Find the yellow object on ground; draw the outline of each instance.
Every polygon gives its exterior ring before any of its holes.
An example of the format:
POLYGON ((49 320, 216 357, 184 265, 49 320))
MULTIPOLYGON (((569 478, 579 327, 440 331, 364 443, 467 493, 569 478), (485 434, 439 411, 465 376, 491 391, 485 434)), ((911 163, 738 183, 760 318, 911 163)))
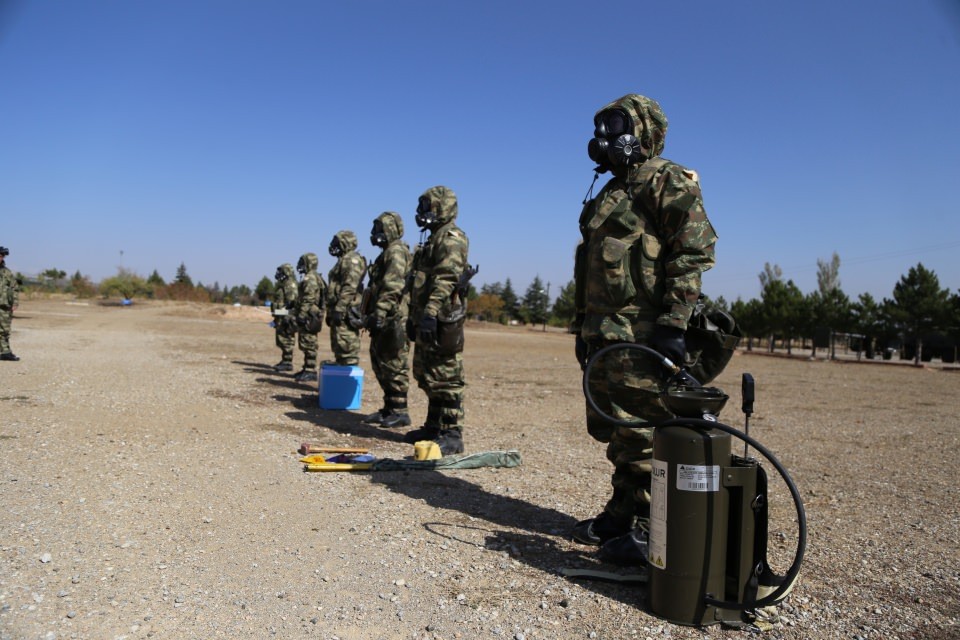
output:
POLYGON ((331 463, 324 462, 320 463, 306 463, 304 467, 304 471, 369 471, 372 467, 374 463, 331 463))
POLYGON ((432 460, 441 458, 442 454, 437 443, 433 441, 426 440, 424 441, 419 441, 414 444, 414 460, 432 460))

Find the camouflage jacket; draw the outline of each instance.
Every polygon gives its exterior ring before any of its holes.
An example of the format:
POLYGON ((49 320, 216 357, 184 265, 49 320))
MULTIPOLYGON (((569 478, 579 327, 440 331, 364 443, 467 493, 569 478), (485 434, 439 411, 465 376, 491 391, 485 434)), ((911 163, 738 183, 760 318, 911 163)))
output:
POLYGON ((436 316, 442 311, 449 311, 454 291, 467 264, 469 241, 464 232, 451 221, 435 230, 424 245, 420 247, 414 259, 414 282, 411 295, 411 315, 416 323, 424 316, 436 316))
POLYGON ((577 249, 575 267, 575 291, 577 312, 583 319, 583 326, 575 327, 585 338, 632 339, 631 325, 638 320, 685 329, 701 290, 701 274, 714 265, 714 248, 717 237, 704 209, 696 173, 659 156, 630 168, 625 180, 619 177, 611 178, 595 198, 586 203, 579 220, 582 241, 577 249))
POLYGON ((402 224, 397 213, 387 212, 378 217, 382 224, 388 243, 381 253, 370 266, 369 271, 370 292, 367 312, 382 318, 396 318, 402 321, 406 320, 410 296, 406 286, 406 281, 411 269, 412 258, 409 247, 402 239, 402 224))
POLYGON ((19 304, 19 288, 17 282, 16 277, 12 271, 3 264, 0 268, 0 308, 6 309, 10 309, 19 304))
POLYGON ((317 256, 311 252, 303 256, 307 266, 307 271, 303 276, 299 284, 296 311, 296 318, 304 318, 312 312, 322 312, 322 307, 326 285, 323 279, 316 270, 318 263, 317 256))
POLYGON ((343 249, 343 253, 328 274, 328 285, 326 295, 326 307, 328 313, 338 312, 344 315, 351 306, 359 306, 362 292, 362 281, 367 267, 365 258, 355 251, 357 244, 355 235, 351 232, 340 232, 336 235, 340 240, 340 245, 343 249))
POLYGON ((275 282, 273 306, 274 310, 288 309, 295 310, 297 306, 298 294, 298 286, 292 266, 288 264, 283 264, 282 268, 287 277, 283 280, 278 280, 275 282))

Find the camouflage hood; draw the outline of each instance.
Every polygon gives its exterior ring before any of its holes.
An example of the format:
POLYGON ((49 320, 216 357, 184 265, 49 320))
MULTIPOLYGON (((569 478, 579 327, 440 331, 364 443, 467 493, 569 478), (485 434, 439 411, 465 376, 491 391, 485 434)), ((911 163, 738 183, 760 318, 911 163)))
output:
POLYGON ((421 198, 427 198, 431 205, 431 210, 435 213, 437 221, 440 225, 446 224, 456 219, 458 212, 458 207, 456 195, 452 190, 444 186, 436 186, 429 189, 422 194, 421 198))
POLYGON ((356 250, 358 243, 356 236, 351 230, 342 230, 334 235, 338 242, 343 254, 345 254, 356 250))
POLYGON ((279 271, 284 274, 285 277, 290 280, 295 280, 296 276, 294 269, 292 265, 288 263, 284 263, 279 267, 279 271))
POLYGON ((298 265, 301 261, 306 267, 307 273, 314 272, 316 271, 319 264, 317 254, 309 252, 302 255, 299 260, 298 265))
POLYGON ((389 243, 393 242, 402 238, 404 233, 404 229, 401 216, 397 212, 387 211, 378 216, 376 220, 380 222, 388 242, 389 243))
POLYGON ((633 135, 641 142, 641 156, 646 160, 660 155, 663 151, 668 124, 667 119, 660 106, 655 100, 636 94, 628 94, 606 105, 597 111, 597 115, 609 109, 619 108, 626 112, 632 119, 634 123, 633 135))

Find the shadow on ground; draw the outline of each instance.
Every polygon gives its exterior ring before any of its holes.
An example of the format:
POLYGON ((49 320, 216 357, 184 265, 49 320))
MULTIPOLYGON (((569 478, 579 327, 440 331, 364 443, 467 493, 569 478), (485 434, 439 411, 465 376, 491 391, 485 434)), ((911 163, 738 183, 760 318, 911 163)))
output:
POLYGON ((383 428, 377 425, 364 423, 363 419, 367 414, 340 410, 326 410, 319 407, 316 393, 311 394, 303 394, 298 397, 276 396, 277 400, 288 402, 297 410, 285 413, 292 420, 301 421, 345 435, 367 439, 375 439, 392 442, 402 442, 406 430, 395 430, 383 428))
MULTIPOLYGON (((456 471, 407 470, 370 473, 371 481, 395 492, 445 511, 456 511, 471 519, 476 524, 429 522, 421 525, 430 533, 455 543, 481 547, 502 555, 491 560, 500 564, 517 562, 556 576, 565 568, 589 569, 620 574, 637 573, 631 570, 602 564, 595 559, 595 548, 574 545, 569 549, 557 537, 565 537, 577 521, 570 515, 523 500, 490 492, 477 484, 455 476, 456 471)), ((319 407, 313 383, 298 383, 287 373, 275 373, 272 366, 251 362, 233 361, 252 373, 270 373, 274 375, 257 379, 262 382, 289 390, 290 394, 277 393, 274 400, 288 404, 294 409, 285 413, 290 419, 356 438, 402 442, 406 430, 391 430, 362 422, 365 414, 341 410, 325 410, 319 407)), ((578 579, 577 583, 595 593, 641 609, 645 600, 645 590, 642 584, 624 584, 578 579)))
MULTIPOLYGON (((557 576, 564 568, 590 569, 620 574, 637 573, 627 569, 602 564, 595 559, 595 548, 576 545, 569 549, 557 538, 566 536, 577 521, 570 515, 523 500, 490 492, 476 484, 455 476, 456 471, 411 470, 407 471, 373 472, 370 477, 373 483, 381 484, 392 491, 426 503, 438 509, 458 512, 472 519, 471 524, 448 522, 429 522, 422 525, 430 533, 460 544, 479 546, 504 555, 498 562, 502 563, 509 559, 557 576), (483 522, 489 523, 493 527, 484 527, 483 522)), ((577 579, 577 584, 596 593, 642 609, 645 591, 642 584, 623 584, 577 579)))

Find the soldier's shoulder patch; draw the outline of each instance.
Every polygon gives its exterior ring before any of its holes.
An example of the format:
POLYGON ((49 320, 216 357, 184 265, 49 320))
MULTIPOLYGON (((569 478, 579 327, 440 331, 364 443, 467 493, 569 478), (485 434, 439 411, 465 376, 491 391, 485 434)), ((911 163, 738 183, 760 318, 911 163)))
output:
POLYGON ((699 183, 699 177, 697 172, 691 169, 683 168, 682 173, 685 177, 695 182, 699 183))

